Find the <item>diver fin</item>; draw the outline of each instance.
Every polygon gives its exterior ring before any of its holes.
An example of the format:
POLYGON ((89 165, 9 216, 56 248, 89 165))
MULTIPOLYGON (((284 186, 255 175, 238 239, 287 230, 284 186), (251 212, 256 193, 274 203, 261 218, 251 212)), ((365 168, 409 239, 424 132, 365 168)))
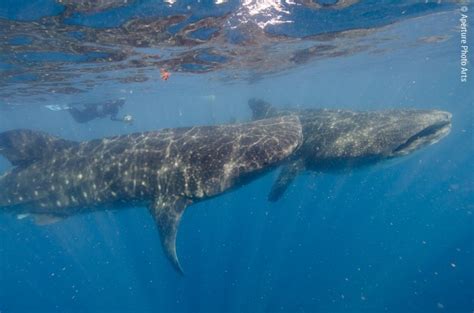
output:
POLYGON ((273 106, 269 103, 261 99, 253 98, 248 100, 248 105, 252 112, 252 120, 258 120, 267 118, 272 117, 276 115, 276 109, 272 107, 273 106))
POLYGON ((62 139, 42 132, 23 129, 11 130, 0 133, 0 154, 7 158, 14 166, 19 166, 31 164, 35 161, 51 156, 51 153, 55 151, 68 148, 78 144, 78 143, 62 139))
POLYGON ((271 190, 268 196, 268 200, 272 202, 278 201, 283 195, 293 181, 297 175, 303 168, 302 162, 296 162, 282 168, 282 169, 277 179, 273 185, 271 190))
POLYGON ((155 200, 149 208, 150 212, 154 218, 159 231, 162 245, 166 256, 172 264, 176 271, 183 275, 183 271, 178 260, 176 249, 176 240, 179 224, 183 213, 185 209, 192 201, 177 197, 170 198, 164 197, 160 197, 155 200))
POLYGON ((57 216, 45 214, 33 214, 34 218, 34 223, 39 226, 43 226, 53 224, 62 220, 63 218, 57 216))

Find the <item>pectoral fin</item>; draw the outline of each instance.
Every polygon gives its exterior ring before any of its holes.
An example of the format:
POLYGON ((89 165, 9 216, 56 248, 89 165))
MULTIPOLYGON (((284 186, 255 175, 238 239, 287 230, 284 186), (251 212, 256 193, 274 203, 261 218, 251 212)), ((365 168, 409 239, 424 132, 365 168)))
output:
POLYGON ((22 220, 26 218, 33 217, 33 221, 35 225, 42 226, 49 225, 63 220, 65 218, 64 217, 47 214, 37 214, 21 213, 23 214, 19 214, 16 216, 18 220, 22 220))
POLYGON ((150 207, 150 212, 154 218, 159 231, 162 245, 167 258, 169 259, 175 269, 181 274, 184 274, 178 259, 176 249, 176 240, 179 224, 183 213, 186 207, 191 204, 190 200, 177 197, 170 198, 160 197, 154 201, 150 207))
POLYGON ((51 225, 60 221, 63 220, 63 217, 56 216, 52 215, 44 214, 34 214, 34 223, 39 226, 51 225))
POLYGON ((296 162, 287 166, 283 167, 268 196, 268 200, 272 202, 278 201, 283 195, 298 174, 303 168, 303 164, 300 162, 296 162))

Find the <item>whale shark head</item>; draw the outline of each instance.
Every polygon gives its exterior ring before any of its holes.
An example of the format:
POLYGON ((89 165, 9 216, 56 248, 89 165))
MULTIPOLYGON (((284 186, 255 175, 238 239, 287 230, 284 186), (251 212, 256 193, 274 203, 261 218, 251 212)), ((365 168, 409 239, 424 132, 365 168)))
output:
POLYGON ((369 111, 365 112, 342 110, 310 110, 304 111, 299 115, 303 125, 304 142, 300 152, 299 158, 303 159, 307 168, 317 170, 340 170, 353 168, 407 155, 417 150, 437 142, 450 133, 451 125, 451 113, 437 110, 423 110, 403 109, 399 110, 369 111))
POLYGON ((437 110, 420 110, 404 109, 402 110, 391 110, 362 112, 342 110, 316 110, 300 115, 303 124, 304 142, 301 153, 303 158, 307 160, 308 166, 318 168, 331 168, 336 169, 351 168, 407 155, 426 146, 436 143, 450 132, 451 124, 451 113, 437 110))
POLYGON ((392 143, 387 152, 387 157, 397 157, 407 155, 419 149, 437 142, 450 133, 451 127, 451 120, 452 116, 449 112, 434 110, 411 110, 400 116, 396 125, 387 128, 387 132, 390 132, 392 127, 396 130, 392 132, 399 135, 393 137, 392 143))

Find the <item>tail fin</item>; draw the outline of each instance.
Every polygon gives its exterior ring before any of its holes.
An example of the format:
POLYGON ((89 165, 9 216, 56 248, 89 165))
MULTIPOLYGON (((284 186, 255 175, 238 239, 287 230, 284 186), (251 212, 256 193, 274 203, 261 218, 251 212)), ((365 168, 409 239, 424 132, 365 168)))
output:
POLYGON ((252 111, 252 120, 258 120, 276 116, 276 109, 272 107, 273 106, 269 103, 261 99, 253 98, 248 101, 248 105, 249 107, 252 111))
POLYGON ((7 158, 14 166, 25 166, 34 162, 35 161, 48 157, 51 152, 77 145, 76 142, 69 141, 52 136, 43 132, 22 129, 17 130, 13 130, 0 133, 0 154, 7 158))

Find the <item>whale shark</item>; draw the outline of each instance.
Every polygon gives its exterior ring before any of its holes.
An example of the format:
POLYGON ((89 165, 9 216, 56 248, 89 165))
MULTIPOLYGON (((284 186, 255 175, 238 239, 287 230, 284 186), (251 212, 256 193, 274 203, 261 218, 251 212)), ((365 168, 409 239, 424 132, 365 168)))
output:
POLYGON ((275 202, 282 197, 297 175, 303 171, 311 171, 316 173, 333 172, 342 172, 396 158, 405 156, 421 148, 436 143, 450 133, 452 113, 436 110, 399 109, 395 110, 369 111, 333 110, 325 109, 278 109, 262 99, 252 99, 248 100, 248 105, 252 112, 252 119, 255 120, 291 114, 299 116, 303 127, 303 142, 300 148, 293 154, 289 163, 283 167, 268 196, 269 201, 275 202))
POLYGON ((302 126, 297 116, 283 116, 240 124, 178 128, 124 135, 81 142, 65 140, 43 132, 21 129, 0 133, 0 153, 14 166, 0 177, 0 212, 16 214, 19 218, 34 214, 40 224, 54 222, 73 215, 133 206, 147 206, 156 223, 166 256, 177 271, 183 273, 176 252, 176 238, 179 224, 184 211, 191 204, 211 198, 244 185, 285 161, 302 144, 302 126))

